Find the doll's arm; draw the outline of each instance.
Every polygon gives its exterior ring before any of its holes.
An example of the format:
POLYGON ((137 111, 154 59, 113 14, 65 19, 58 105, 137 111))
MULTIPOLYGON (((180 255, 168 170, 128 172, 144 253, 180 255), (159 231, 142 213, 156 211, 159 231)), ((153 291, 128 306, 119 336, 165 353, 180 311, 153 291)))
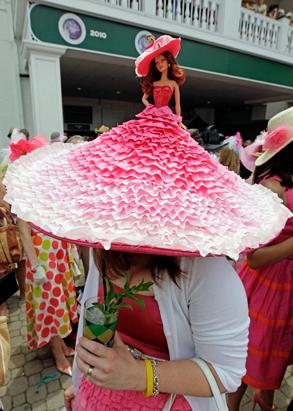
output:
MULTIPOLYGON (((180 92, 179 85, 175 82, 174 81, 174 86, 175 104, 175 111, 178 116, 181 116, 181 111, 180 96, 180 92)), ((182 122, 181 120, 179 124, 179 125, 181 128, 186 130, 187 128, 182 122)))
POLYGON ((148 100, 149 95, 145 93, 144 92, 142 99, 143 104, 146 106, 150 105, 149 101, 148 100))

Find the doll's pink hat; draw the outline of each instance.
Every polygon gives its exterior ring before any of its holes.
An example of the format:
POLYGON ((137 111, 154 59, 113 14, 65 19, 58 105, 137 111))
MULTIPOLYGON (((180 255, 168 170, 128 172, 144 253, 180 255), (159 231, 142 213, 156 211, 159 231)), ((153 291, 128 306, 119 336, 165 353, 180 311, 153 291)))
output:
POLYGON ((256 158, 255 153, 262 152, 262 148, 264 140, 264 136, 265 134, 264 132, 259 135, 253 143, 244 148, 240 151, 240 160, 247 170, 254 172, 256 165, 255 165, 257 157, 256 158))
POLYGON ((256 166, 260 166, 268 161, 279 152, 289 144, 293 141, 293 107, 292 107, 277 114, 269 120, 268 125, 267 132, 264 137, 263 148, 263 154, 257 158, 256 163, 255 161, 256 166))
POLYGON ((169 35, 161 35, 158 39, 154 40, 136 60, 135 63, 135 69, 137 76, 141 77, 145 77, 148 73, 151 61, 157 56, 167 51, 168 51, 176 58, 180 50, 181 40, 180 38, 174 38, 169 35))

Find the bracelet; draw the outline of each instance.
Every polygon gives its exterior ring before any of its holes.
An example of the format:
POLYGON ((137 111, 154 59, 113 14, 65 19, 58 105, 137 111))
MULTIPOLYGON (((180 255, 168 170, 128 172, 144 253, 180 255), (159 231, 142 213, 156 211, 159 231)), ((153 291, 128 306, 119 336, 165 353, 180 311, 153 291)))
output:
POLYGON ((155 360, 151 360, 151 364, 153 372, 153 387, 152 396, 154 397, 158 395, 160 391, 159 390, 159 379, 158 372, 157 363, 155 360))
POLYGON ((154 387, 154 382, 153 367, 150 359, 145 359, 144 362, 145 362, 146 370, 146 374, 147 386, 145 391, 144 394, 146 397, 150 397, 153 395, 154 387))

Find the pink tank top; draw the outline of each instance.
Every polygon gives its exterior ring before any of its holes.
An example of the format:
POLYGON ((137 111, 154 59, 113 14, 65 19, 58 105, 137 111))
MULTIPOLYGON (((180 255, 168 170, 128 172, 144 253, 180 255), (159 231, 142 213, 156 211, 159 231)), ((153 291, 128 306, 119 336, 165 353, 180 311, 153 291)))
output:
MULTIPOLYGON (((128 298, 124 298, 123 302, 131 304, 133 308, 133 310, 126 308, 120 308, 117 327, 117 329, 124 343, 139 350, 145 354, 161 359, 168 360, 169 358, 169 353, 166 338, 164 334, 163 327, 158 304, 153 296, 147 296, 139 294, 137 296, 143 300, 145 305, 144 309, 141 309, 137 303, 128 298)), ((117 292, 121 291, 121 288, 114 284, 114 290, 117 292)), ((103 294, 102 284, 99 290, 99 295, 103 294)))
POLYGON ((154 105, 157 107, 167 106, 168 105, 173 94, 173 91, 170 86, 164 86, 158 85, 160 86, 155 86, 153 87, 153 91, 154 105))

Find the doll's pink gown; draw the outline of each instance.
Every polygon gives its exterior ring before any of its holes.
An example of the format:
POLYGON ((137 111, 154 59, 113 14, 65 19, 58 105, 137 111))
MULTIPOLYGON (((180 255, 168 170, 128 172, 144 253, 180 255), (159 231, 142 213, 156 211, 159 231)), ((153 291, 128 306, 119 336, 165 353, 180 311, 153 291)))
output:
MULTIPOLYGON (((279 388, 287 366, 293 363, 293 258, 287 258, 278 262, 255 269, 250 268, 246 261, 239 271, 239 275, 245 287, 248 299, 250 321, 248 355, 246 365, 247 373, 243 379, 246 384, 259 389, 271 390, 279 388)), ((278 237, 267 245, 277 244, 293 236, 293 217, 290 217, 278 237)), ((286 190, 287 206, 293 213, 293 188, 286 190)), ((280 181, 278 177, 273 178, 280 181)))
MULTIPOLYGON (((133 311, 122 309, 119 316, 117 328, 123 341, 146 354, 157 358, 168 359, 169 355, 166 340, 163 331, 163 326, 158 305, 154 297, 139 295, 145 301, 145 309, 142 311, 137 304, 133 304, 133 311)), ((119 391, 100 388, 88 381, 84 376, 74 402, 73 411, 135 411, 162 410, 170 394, 160 394, 155 397, 150 397, 146 398, 142 392, 134 391, 119 391)), ((155 124, 158 128, 173 127, 176 133, 181 132, 178 124, 180 117, 172 113, 171 109, 167 106, 173 93, 169 86, 156 86, 154 89, 154 99, 155 105, 148 106, 142 113, 138 114, 139 118, 143 119, 144 126, 148 124, 151 127, 155 124)), ((177 396, 171 411, 191 411, 191 407, 183 396, 177 396)), ((137 120, 132 120, 122 125, 126 127, 129 125, 134 126, 137 120)), ((154 132, 154 128, 150 128, 150 132, 154 132)), ((125 300, 125 302, 133 303, 132 301, 125 300)))

